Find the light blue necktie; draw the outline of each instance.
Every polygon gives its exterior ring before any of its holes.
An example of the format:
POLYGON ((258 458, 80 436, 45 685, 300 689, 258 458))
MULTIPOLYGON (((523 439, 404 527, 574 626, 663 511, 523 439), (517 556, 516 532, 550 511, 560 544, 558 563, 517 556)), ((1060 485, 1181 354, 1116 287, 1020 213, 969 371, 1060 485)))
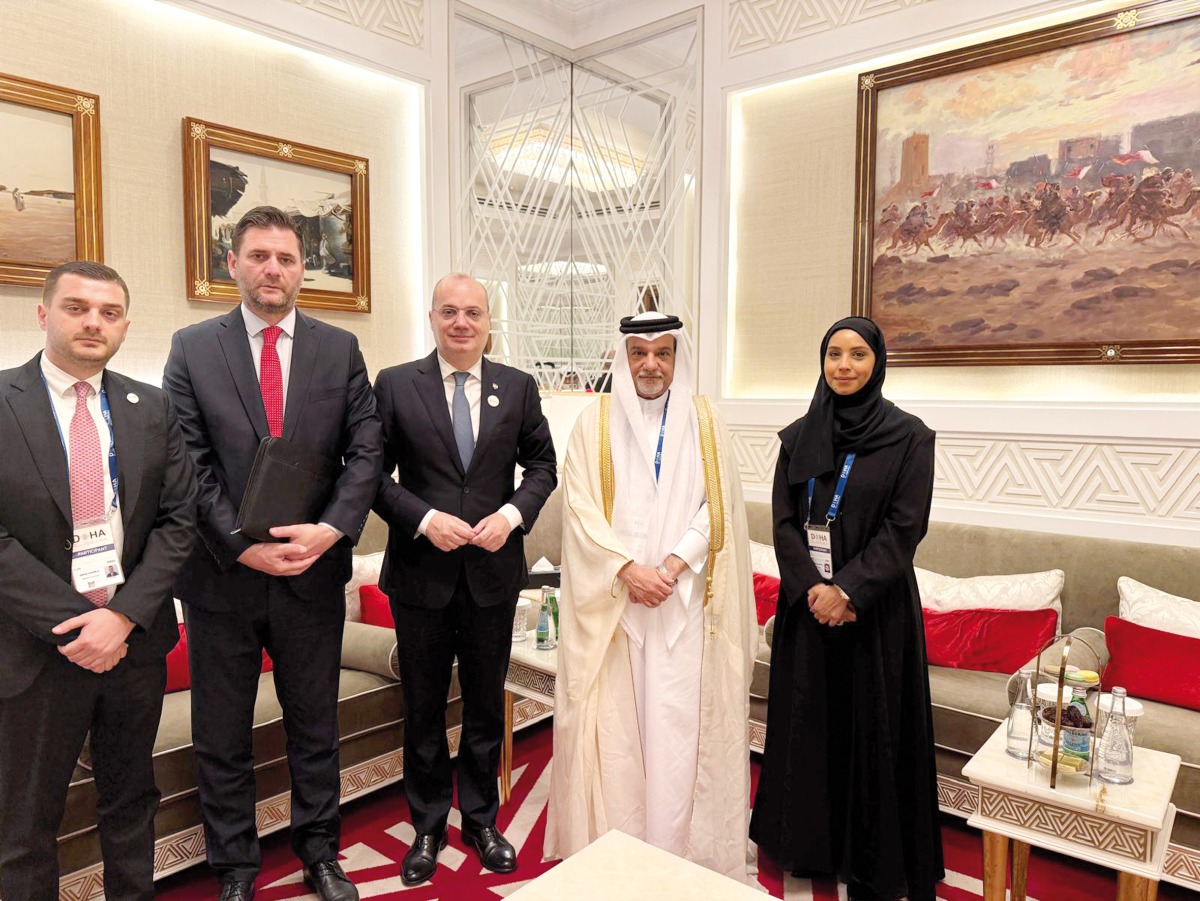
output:
POLYGON ((464 470, 469 468, 475 444, 470 413, 470 405, 465 393, 465 383, 470 373, 461 371, 454 373, 455 385, 452 407, 452 418, 454 434, 464 470))

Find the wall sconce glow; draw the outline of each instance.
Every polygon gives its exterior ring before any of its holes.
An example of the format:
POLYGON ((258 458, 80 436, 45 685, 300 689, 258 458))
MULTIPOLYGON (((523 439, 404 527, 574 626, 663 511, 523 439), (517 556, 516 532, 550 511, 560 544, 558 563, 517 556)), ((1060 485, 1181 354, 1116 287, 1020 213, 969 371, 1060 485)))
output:
POLYGON ((608 275, 608 268, 602 264, 583 261, 556 260, 535 263, 523 264, 518 267, 520 277, 525 280, 555 280, 569 274, 582 279, 592 280, 604 278, 608 275))
POLYGON ((578 140, 566 135, 559 139, 552 138, 550 128, 540 124, 523 130, 497 136, 489 143, 489 154, 502 171, 559 184, 567 181, 572 171, 583 189, 591 193, 600 193, 629 188, 636 184, 645 162, 611 146, 586 146, 578 140))

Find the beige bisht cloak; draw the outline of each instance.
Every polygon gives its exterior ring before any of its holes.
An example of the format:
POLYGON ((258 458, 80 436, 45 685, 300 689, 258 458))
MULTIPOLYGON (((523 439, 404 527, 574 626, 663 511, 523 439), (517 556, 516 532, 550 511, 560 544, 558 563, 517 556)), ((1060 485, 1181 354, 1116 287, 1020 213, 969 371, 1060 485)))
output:
MULTIPOLYGON (((583 411, 570 438, 564 468, 563 562, 560 642, 555 693, 553 769, 544 855, 549 859, 570 856, 613 828, 643 838, 645 822, 645 781, 627 637, 619 621, 628 600, 626 586, 615 576, 631 558, 611 528, 612 477, 605 399, 583 411)), ((708 576, 711 580, 705 604, 698 771, 685 858, 742 882, 749 882, 748 831, 750 780, 748 730, 750 676, 757 636, 745 515, 740 485, 724 426, 705 396, 695 396, 711 523, 708 576)))

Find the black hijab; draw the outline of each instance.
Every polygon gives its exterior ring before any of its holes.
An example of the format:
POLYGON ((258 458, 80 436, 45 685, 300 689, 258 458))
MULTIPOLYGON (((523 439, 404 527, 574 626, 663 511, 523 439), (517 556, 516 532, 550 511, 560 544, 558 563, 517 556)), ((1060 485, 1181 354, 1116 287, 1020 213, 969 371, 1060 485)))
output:
POLYGON ((884 398, 881 392, 886 373, 887 354, 882 332, 872 320, 862 317, 847 317, 833 324, 822 339, 820 350, 821 372, 807 415, 780 433, 780 437, 789 452, 788 483, 797 484, 834 470, 837 454, 842 451, 868 452, 897 443, 909 434, 918 420, 884 398), (824 362, 829 341, 834 334, 843 329, 852 330, 863 338, 875 354, 874 368, 866 384, 852 395, 840 396, 825 381, 824 362))

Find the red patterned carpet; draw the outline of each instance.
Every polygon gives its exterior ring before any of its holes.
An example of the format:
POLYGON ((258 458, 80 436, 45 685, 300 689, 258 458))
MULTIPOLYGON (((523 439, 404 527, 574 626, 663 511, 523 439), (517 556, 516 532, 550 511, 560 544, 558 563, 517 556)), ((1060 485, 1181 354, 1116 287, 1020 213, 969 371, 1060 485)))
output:
MULTIPOLYGON (((553 866, 540 860, 546 821, 545 810, 550 774, 551 731, 548 723, 518 733, 514 751, 513 800, 501 809, 499 826, 519 852, 518 872, 503 877, 484 870, 462 840, 457 819, 452 816, 449 847, 441 855, 439 869, 430 883, 407 889, 400 880, 400 863, 414 835, 401 785, 393 786, 346 806, 343 811, 343 867, 352 875, 363 899, 414 901, 497 901, 553 866)), ((1104 901, 1117 897, 1114 874, 1034 849, 1030 861, 1028 887, 1029 901, 1104 901)), ((955 817, 943 818, 943 840, 948 874, 937 895, 945 901, 982 901, 982 852, 979 834, 955 817)), ((257 883, 259 901, 316 901, 301 881, 299 863, 292 854, 284 832, 263 840, 263 868, 257 883)), ((837 901, 847 896, 834 883, 786 877, 768 859, 762 859, 759 880, 772 897, 808 901, 837 901)), ((217 884, 202 864, 159 883, 160 901, 208 901, 216 896, 217 884)), ((1163 883, 1158 894, 1159 901, 1195 901, 1197 894, 1163 883)), ((751 770, 757 779, 757 762, 751 770)))

